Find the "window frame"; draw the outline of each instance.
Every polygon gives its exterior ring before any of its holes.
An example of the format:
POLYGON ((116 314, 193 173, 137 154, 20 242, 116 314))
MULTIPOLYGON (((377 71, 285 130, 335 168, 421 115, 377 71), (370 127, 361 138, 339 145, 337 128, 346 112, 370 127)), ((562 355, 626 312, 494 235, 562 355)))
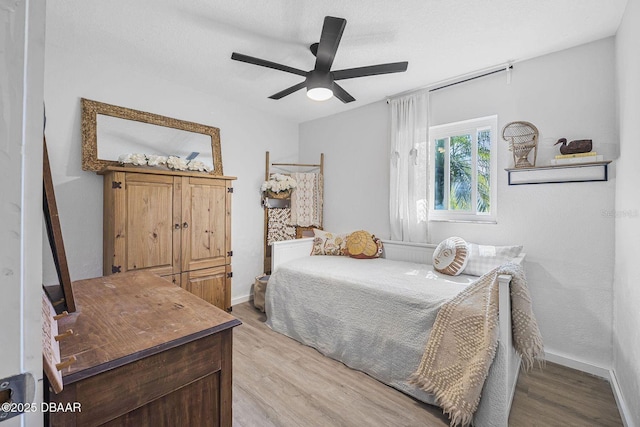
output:
MULTIPOLYGON (((429 127, 428 138, 429 162, 430 166, 429 177, 429 221, 471 222, 486 223, 497 223, 497 158, 498 118, 496 114, 467 120, 443 124, 429 127), (435 210, 435 176, 436 172, 435 159, 436 141, 440 139, 446 139, 445 172, 445 188, 449 188, 449 175, 448 170, 450 137, 459 136, 465 134, 472 134, 472 157, 471 164, 473 209, 471 211, 435 210), (489 213, 477 212, 477 166, 478 148, 477 133, 483 129, 490 129, 490 204, 489 213)), ((445 196, 448 200, 449 190, 445 196)))

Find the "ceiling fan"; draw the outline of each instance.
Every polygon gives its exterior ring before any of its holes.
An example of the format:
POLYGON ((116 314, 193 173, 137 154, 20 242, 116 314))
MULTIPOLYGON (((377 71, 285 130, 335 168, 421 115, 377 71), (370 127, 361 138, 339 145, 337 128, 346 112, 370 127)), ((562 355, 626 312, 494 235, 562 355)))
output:
POLYGON ((265 60, 234 52, 232 54, 231 59, 295 74, 305 77, 304 81, 281 91, 269 97, 277 100, 306 87, 308 97, 314 100, 323 101, 335 96, 345 104, 356 100, 335 81, 360 77, 401 72, 407 71, 408 62, 399 62, 330 71, 346 24, 346 19, 326 16, 324 20, 320 41, 311 45, 310 49, 316 58, 314 70, 306 71, 265 60))

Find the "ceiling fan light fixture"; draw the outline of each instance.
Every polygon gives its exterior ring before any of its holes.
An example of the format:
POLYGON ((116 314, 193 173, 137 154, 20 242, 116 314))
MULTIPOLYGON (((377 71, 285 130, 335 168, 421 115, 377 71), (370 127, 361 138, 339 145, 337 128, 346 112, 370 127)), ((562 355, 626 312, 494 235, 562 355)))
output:
POLYGON ((314 70, 308 74, 306 81, 307 91, 307 96, 311 99, 317 101, 324 101, 333 97, 333 81, 329 72, 325 72, 314 70))
POLYGON ((315 87, 307 89, 307 97, 315 101, 324 101, 329 99, 333 96, 333 92, 331 89, 324 87, 315 87))

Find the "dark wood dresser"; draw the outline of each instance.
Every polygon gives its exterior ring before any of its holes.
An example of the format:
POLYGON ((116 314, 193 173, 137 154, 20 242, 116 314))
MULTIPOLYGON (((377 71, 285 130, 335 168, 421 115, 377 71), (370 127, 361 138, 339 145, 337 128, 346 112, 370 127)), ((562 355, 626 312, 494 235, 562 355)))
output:
POLYGON ((61 334, 70 329, 74 332, 60 342, 61 361, 75 355, 76 361, 62 371, 64 388, 58 395, 49 390, 44 399, 56 404, 79 403, 82 411, 50 412, 45 420, 50 426, 232 426, 232 328, 241 324, 239 320, 170 282, 151 273, 139 271, 79 281, 72 284, 77 311, 59 320, 58 327, 61 334))

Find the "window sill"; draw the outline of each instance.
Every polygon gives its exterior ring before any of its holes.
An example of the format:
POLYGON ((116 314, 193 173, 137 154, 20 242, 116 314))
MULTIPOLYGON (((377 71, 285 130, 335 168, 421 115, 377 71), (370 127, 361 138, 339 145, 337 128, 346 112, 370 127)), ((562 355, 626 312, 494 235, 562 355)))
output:
POLYGON ((428 220, 430 222, 440 222, 459 223, 463 223, 486 224, 497 224, 497 220, 493 219, 481 220, 483 219, 457 219, 437 218, 433 218, 428 220))

